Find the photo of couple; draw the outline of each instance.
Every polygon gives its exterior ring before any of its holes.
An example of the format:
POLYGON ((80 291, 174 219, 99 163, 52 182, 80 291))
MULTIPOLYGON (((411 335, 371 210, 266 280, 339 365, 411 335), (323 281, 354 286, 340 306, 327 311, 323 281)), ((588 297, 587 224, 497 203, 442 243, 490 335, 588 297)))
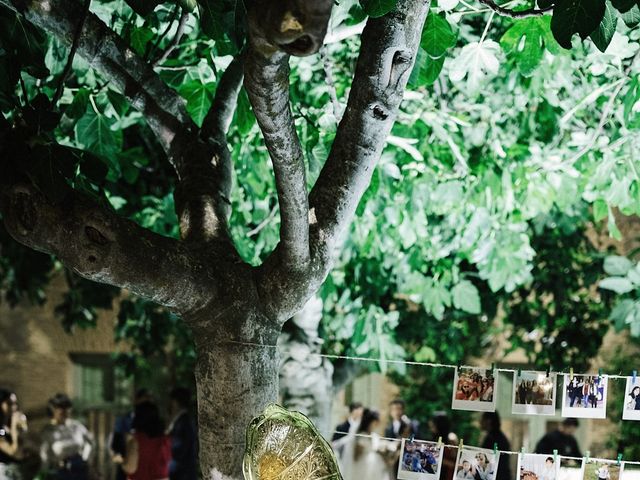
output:
POLYGON ((556 386, 556 375, 544 372, 528 371, 525 371, 516 373, 514 383, 512 413, 519 414, 555 415, 556 386))
POLYGON ((459 451, 456 463, 456 469, 454 477, 455 480, 495 480, 499 461, 499 455, 497 456, 490 450, 472 447, 464 447, 459 451))
POLYGON ((607 377, 594 375, 573 375, 565 374, 563 382, 563 394, 562 415, 566 417, 597 418, 603 419, 606 418, 607 385, 607 377))
POLYGON ((485 411, 495 412, 496 398, 497 379, 492 370, 481 368, 474 368, 464 367, 456 369, 454 380, 454 385, 452 403, 452 408, 460 410, 485 411))
POLYGON ((625 394, 625 401, 623 411, 623 420, 633 420, 640 421, 640 379, 629 377, 627 380, 625 394))
POLYGON ((557 480, 559 467, 553 456, 536 454, 525 454, 518 456, 518 464, 519 480, 557 480))
POLYGON ((418 441, 408 441, 404 438, 402 442, 401 459, 399 465, 397 478, 401 480, 421 479, 428 480, 437 480, 440 475, 441 462, 443 455, 444 445, 432 442, 418 441))

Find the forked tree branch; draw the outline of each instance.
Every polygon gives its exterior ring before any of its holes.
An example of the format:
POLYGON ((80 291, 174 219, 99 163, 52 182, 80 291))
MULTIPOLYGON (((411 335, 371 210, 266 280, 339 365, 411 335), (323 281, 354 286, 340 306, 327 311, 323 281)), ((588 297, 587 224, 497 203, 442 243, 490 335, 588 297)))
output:
POLYGON ((200 307, 198 302, 208 298, 215 287, 214 281, 202 273, 207 271, 198 265, 178 241, 158 235, 129 220, 120 217, 111 210, 88 197, 70 189, 64 200, 58 203, 49 200, 32 184, 17 184, 2 187, 0 208, 6 228, 17 241, 33 249, 55 255, 66 266, 87 279, 124 288, 180 312, 191 311, 200 307))
POLYGON ((516 19, 535 17, 542 16, 553 11, 555 5, 539 9, 532 8, 523 10, 515 10, 503 7, 499 5, 492 0, 479 0, 479 2, 490 8, 492 10, 500 15, 516 19))
POLYGON ((308 196, 303 151, 296 131, 290 106, 289 91, 289 55, 280 52, 267 57, 250 47, 245 64, 245 87, 247 91, 273 163, 281 219, 280 232, 280 243, 277 248, 277 254, 283 266, 290 270, 305 270, 310 258, 308 212, 308 196))
POLYGON ((223 137, 228 133, 237 105, 238 96, 243 83, 244 73, 244 61, 241 54, 232 60, 218 82, 213 102, 211 107, 205 119, 201 130, 203 136, 223 137))
POLYGON ((332 266, 335 250, 339 247, 346 230, 354 219, 356 208, 369 183, 397 114, 410 73, 414 64, 422 30, 430 4, 429 0, 398 0, 396 9, 381 18, 370 18, 363 32, 360 53, 348 103, 328 158, 310 195, 310 208, 312 268, 310 274, 302 278, 287 278, 275 262, 265 262, 260 271, 264 298, 269 302, 270 309, 285 318, 301 308, 311 292, 319 288, 332 266))

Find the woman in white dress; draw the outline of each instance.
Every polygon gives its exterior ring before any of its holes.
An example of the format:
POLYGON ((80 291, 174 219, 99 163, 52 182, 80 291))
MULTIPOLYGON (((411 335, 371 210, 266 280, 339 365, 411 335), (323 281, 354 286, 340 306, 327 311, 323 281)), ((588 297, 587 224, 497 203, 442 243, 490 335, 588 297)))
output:
POLYGON ((339 440, 340 444, 344 447, 340 463, 340 467, 344 480, 358 480, 375 478, 377 480, 390 480, 387 474, 387 467, 381 453, 387 446, 375 431, 379 423, 379 413, 373 410, 365 409, 357 432, 350 431, 348 435, 339 440))

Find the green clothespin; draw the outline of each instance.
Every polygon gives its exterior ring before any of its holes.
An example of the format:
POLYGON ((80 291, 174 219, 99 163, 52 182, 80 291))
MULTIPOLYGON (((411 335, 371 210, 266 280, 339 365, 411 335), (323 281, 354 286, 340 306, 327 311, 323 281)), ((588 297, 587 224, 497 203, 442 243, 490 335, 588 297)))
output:
POLYGON ((494 372, 495 370, 495 363, 492 363, 491 366, 491 371, 494 372))
POLYGON ((590 451, 588 450, 584 453, 586 453, 585 457, 586 461, 586 463, 589 463, 590 461, 590 451))
POLYGON ((437 441, 438 447, 441 447, 442 445, 442 436, 439 436, 437 441))
POLYGON ((620 466, 622 461, 623 455, 622 453, 619 453, 617 457, 617 465, 620 466))
POLYGON ((598 371, 598 376, 599 378, 602 377, 602 368, 599 368, 598 371))
POLYGON ((521 460, 525 459, 524 458, 525 452, 525 448, 524 445, 521 449, 521 460))
POLYGON ((557 465, 557 461, 558 451, 557 449, 554 449, 553 452, 554 465, 557 465))
POLYGON ((517 372, 517 376, 520 377, 522 376, 522 369, 520 368, 518 368, 517 372))
POLYGON ((414 444, 413 443, 415 439, 415 435, 413 434, 412 433, 409 439, 408 438, 408 443, 410 444, 414 444))
POLYGON ((573 379, 574 377, 574 370, 572 366, 570 369, 570 379, 573 379))
POLYGON ((546 374, 547 379, 550 375, 551 369, 552 368, 550 364, 547 368, 546 373, 546 374))
POLYGON ((464 443, 462 437, 459 442, 459 443, 458 447, 460 452, 463 449, 464 445, 464 443))
POLYGON ((498 446, 497 442, 495 442, 493 447, 494 455, 497 459, 498 453, 498 446))

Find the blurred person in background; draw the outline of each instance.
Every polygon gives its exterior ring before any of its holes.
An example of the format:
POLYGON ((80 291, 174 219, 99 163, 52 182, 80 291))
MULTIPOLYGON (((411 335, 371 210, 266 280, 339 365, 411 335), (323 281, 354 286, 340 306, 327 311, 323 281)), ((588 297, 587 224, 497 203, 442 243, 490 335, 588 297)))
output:
POLYGON ((441 470, 441 480, 451 480, 454 476, 456 469, 456 462, 459 440, 457 435, 452 431, 451 422, 446 413, 442 411, 438 411, 434 413, 429 421, 429 428, 434 441, 441 439, 444 445, 456 446, 456 448, 444 448, 443 458, 441 470))
POLYGON ((93 449, 93 437, 86 427, 79 421, 71 418, 72 402, 66 394, 58 393, 48 401, 48 410, 51 421, 41 432, 41 440, 40 455, 43 467, 47 473, 47 478, 54 480, 89 480, 89 474, 88 462, 93 449))
POLYGON ((27 420, 25 415, 19 410, 17 397, 15 393, 0 387, 0 480, 18 480, 22 479, 20 468, 21 452, 21 437, 27 430, 27 420))
POLYGON ((189 412, 191 404, 191 396, 190 391, 186 388, 176 387, 170 392, 171 408, 173 418, 169 426, 168 431, 171 441, 171 461, 169 469, 169 476, 171 480, 196 480, 198 472, 198 438, 195 424, 189 412))
POLYGON ((579 424, 578 420, 574 418, 566 418, 559 427, 558 429, 548 433, 541 438, 536 447, 535 453, 542 454, 553 454, 556 449, 558 454, 563 456, 582 457, 575 435, 579 424))
MULTIPOLYGON (((505 451, 510 451, 511 447, 510 443, 506 436, 501 429, 501 420, 498 412, 484 412, 482 416, 480 425, 485 434, 481 446, 483 448, 491 450, 496 446, 498 450, 505 451)), ((496 476, 496 480, 511 480, 511 475, 508 454, 501 454, 501 458, 498 465, 498 470, 496 476)))

